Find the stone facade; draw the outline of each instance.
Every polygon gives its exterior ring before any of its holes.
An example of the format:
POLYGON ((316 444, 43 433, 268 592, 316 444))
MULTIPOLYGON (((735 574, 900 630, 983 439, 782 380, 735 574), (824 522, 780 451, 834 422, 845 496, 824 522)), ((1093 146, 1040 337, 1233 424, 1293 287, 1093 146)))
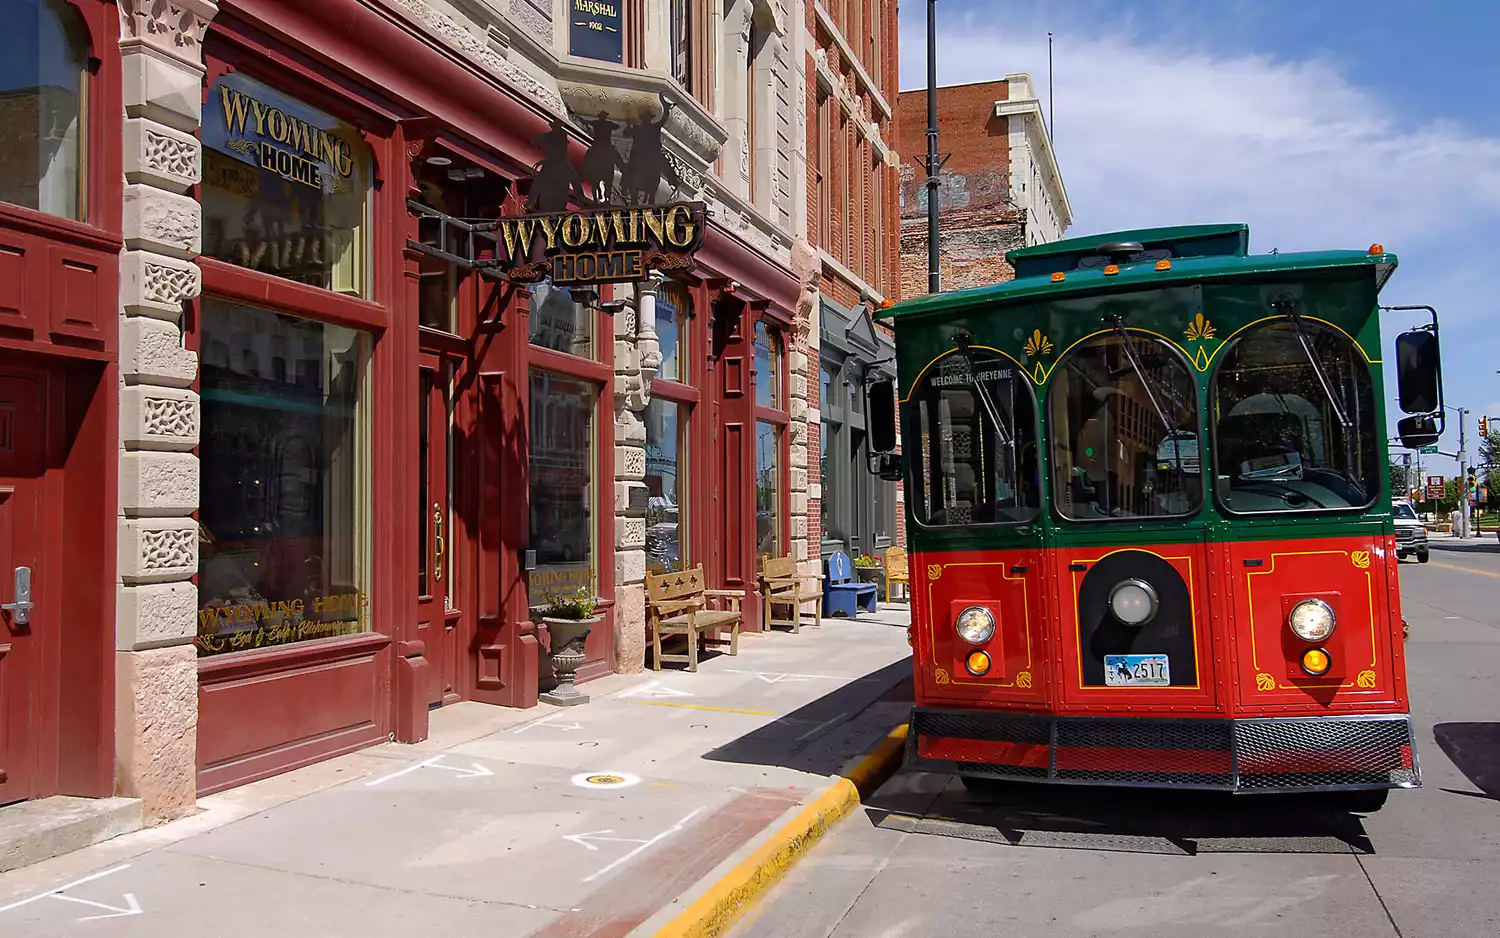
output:
POLYGON ((190 579, 197 572, 198 526, 191 516, 199 504, 199 466, 193 450, 198 441, 201 406, 189 388, 197 374, 197 357, 184 347, 181 324, 184 302, 198 295, 199 273, 192 261, 200 249, 200 207, 187 193, 201 178, 201 152, 197 138, 204 71, 201 42, 218 6, 211 0, 174 0, 173 4, 120 0, 124 117, 123 141, 125 250, 121 257, 120 520, 118 571, 116 756, 118 793, 142 799, 148 820, 161 823, 195 810, 198 683, 195 646, 197 595, 190 579))

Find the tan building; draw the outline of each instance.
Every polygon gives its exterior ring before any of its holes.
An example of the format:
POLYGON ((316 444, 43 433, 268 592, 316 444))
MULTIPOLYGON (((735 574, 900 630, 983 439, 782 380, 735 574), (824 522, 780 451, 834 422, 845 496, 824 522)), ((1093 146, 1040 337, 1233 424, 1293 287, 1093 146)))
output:
MULTIPOLYGON (((939 187, 941 287, 945 292, 1009 280, 1014 275, 1003 255, 1010 250, 1060 239, 1072 222, 1071 209, 1047 131, 1042 108, 1027 74, 1011 74, 1003 80, 938 88, 939 152, 950 156, 941 173, 939 187)), ((904 296, 928 293, 927 190, 921 161, 926 157, 927 92, 915 89, 899 96, 901 169, 900 267, 904 296)))

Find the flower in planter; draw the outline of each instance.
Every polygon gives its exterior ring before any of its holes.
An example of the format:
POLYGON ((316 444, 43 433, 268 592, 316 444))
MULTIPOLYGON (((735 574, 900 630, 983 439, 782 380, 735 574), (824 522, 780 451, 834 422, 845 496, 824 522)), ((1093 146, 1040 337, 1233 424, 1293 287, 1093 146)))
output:
POLYGON ((869 554, 862 554, 854 559, 853 565, 858 568, 877 568, 879 564, 878 560, 869 554))
POLYGON ((543 611, 543 616, 547 618, 567 620, 587 620, 595 616, 599 600, 588 587, 582 587, 570 593, 553 597, 543 611))

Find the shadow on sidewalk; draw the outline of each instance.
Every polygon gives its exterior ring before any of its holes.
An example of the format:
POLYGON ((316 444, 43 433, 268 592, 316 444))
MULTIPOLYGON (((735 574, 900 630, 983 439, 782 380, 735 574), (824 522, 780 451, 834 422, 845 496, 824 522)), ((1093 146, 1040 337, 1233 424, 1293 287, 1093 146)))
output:
POLYGON ((782 767, 820 775, 832 775, 842 770, 850 757, 863 754, 879 739, 908 717, 914 698, 910 656, 853 680, 769 724, 703 755, 712 761, 782 767), (886 719, 856 720, 858 714, 878 705, 886 719))
POLYGON ((1500 723, 1438 723, 1433 729, 1434 738, 1438 746, 1460 772, 1489 798, 1500 801, 1500 723))
POLYGON ((1187 855, 1222 852, 1285 853, 1375 853, 1359 816, 1339 808, 1330 795, 1274 795, 1238 796, 1223 792, 1080 786, 1050 786, 992 780, 968 791, 948 776, 902 771, 866 802, 866 813, 874 826, 1013 845, 1187 855))

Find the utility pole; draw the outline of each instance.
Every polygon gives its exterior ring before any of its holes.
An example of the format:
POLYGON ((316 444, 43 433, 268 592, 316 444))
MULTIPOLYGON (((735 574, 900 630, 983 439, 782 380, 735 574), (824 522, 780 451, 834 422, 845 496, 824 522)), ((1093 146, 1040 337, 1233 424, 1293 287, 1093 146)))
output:
POLYGON ((1468 482, 1465 428, 1465 419, 1469 411, 1459 407, 1459 487, 1459 537, 1465 538, 1469 537, 1470 521, 1469 489, 1468 482))
POLYGON ((928 219, 928 294, 941 293, 939 235, 939 200, 938 195, 940 162, 938 155, 937 86, 935 44, 935 0, 927 0, 927 131, 926 180, 928 219))

